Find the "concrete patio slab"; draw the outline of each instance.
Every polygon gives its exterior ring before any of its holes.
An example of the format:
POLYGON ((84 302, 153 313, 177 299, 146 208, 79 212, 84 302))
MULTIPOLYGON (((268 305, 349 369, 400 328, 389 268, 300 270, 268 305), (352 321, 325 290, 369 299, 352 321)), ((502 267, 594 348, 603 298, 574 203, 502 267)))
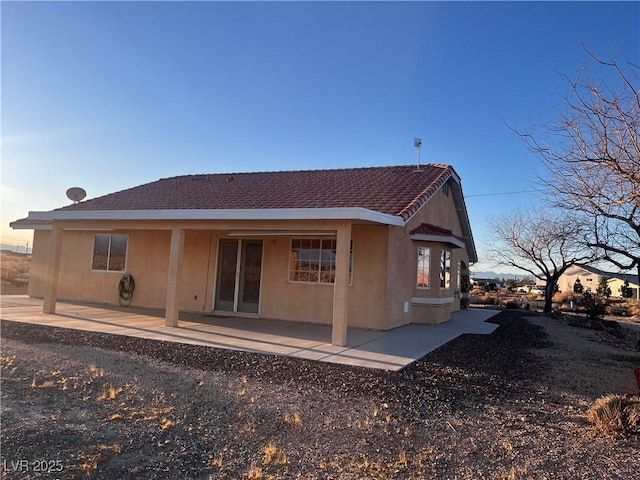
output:
POLYGON ((185 312, 181 312, 178 328, 164 326, 163 311, 158 309, 126 308, 101 305, 58 302, 55 314, 42 314, 43 301, 25 296, 13 296, 3 295, 0 299, 0 319, 6 320, 167 341, 267 354, 288 356, 326 362, 344 364, 395 371, 402 368, 462 334, 490 334, 497 328, 497 324, 485 323, 488 319, 497 314, 498 310, 480 309, 468 309, 453 313, 451 321, 438 325, 424 325, 412 324, 385 331, 348 328, 348 346, 340 347, 331 345, 331 326, 255 318, 223 316, 185 312))

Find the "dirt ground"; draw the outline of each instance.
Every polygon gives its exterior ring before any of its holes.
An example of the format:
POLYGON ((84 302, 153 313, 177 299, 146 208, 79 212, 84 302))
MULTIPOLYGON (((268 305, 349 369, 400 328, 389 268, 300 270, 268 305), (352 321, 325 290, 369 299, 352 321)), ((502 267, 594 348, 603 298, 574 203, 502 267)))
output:
POLYGON ((640 440, 637 436, 607 437, 595 431, 584 415, 595 399, 609 393, 635 393, 638 389, 632 370, 640 367, 640 355, 635 348, 639 333, 636 325, 625 323, 617 334, 573 326, 568 318, 554 319, 526 312, 505 310, 492 320, 501 325, 492 335, 463 335, 399 372, 390 372, 86 332, 2 321, 2 378, 1 435, 3 479, 57 478, 310 479, 623 479, 638 478, 640 440))

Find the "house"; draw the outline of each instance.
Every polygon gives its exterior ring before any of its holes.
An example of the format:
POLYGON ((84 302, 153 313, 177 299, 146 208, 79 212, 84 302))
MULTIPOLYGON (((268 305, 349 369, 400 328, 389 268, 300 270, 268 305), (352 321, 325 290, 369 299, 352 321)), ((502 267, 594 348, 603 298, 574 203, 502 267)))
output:
POLYGON ((328 324, 332 326, 332 344, 346 345, 347 326, 384 330, 410 323, 442 323, 460 308, 460 279, 477 257, 459 177, 451 166, 432 164, 420 166, 396 166, 321 170, 189 175, 164 179, 45 212, 30 212, 28 217, 11 223, 13 229, 34 229, 33 252, 29 295, 44 299, 44 312, 54 313, 57 299, 116 304, 118 285, 125 271, 136 280, 132 306, 164 308, 166 326, 178 326, 178 310, 328 324))
POLYGON ((586 265, 574 265, 566 270, 564 274, 559 278, 558 285, 560 291, 573 291, 574 284, 578 278, 586 291, 596 293, 601 277, 605 277, 608 279, 607 283, 611 291, 611 297, 622 297, 622 287, 626 281, 629 281, 629 285, 632 290, 632 298, 639 299, 639 285, 638 276, 624 273, 615 273, 607 272, 597 268, 586 265))

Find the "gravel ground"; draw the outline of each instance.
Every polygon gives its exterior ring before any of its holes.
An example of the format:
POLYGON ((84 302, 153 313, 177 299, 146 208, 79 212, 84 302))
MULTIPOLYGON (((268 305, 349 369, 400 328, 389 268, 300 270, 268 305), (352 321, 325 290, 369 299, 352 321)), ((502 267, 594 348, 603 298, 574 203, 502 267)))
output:
POLYGON ((2 441, 3 478, 214 479, 416 479, 435 478, 458 479, 623 479, 638 478, 640 440, 636 436, 604 437, 587 423, 585 413, 595 398, 608 393, 634 393, 637 388, 632 369, 640 367, 640 356, 634 348, 638 333, 623 326, 620 334, 574 327, 570 322, 507 309, 491 320, 501 325, 492 335, 463 335, 397 373, 286 358, 3 321, 1 325, 2 347, 2 441))

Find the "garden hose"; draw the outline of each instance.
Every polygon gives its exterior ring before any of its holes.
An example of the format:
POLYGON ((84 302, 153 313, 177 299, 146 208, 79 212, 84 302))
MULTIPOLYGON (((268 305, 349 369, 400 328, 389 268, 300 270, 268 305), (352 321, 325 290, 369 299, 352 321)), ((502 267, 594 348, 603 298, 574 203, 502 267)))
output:
POLYGON ((135 283, 133 278, 130 274, 126 273, 121 277, 118 287, 118 291, 119 303, 122 306, 128 306, 131 304, 134 290, 135 288, 135 283))

